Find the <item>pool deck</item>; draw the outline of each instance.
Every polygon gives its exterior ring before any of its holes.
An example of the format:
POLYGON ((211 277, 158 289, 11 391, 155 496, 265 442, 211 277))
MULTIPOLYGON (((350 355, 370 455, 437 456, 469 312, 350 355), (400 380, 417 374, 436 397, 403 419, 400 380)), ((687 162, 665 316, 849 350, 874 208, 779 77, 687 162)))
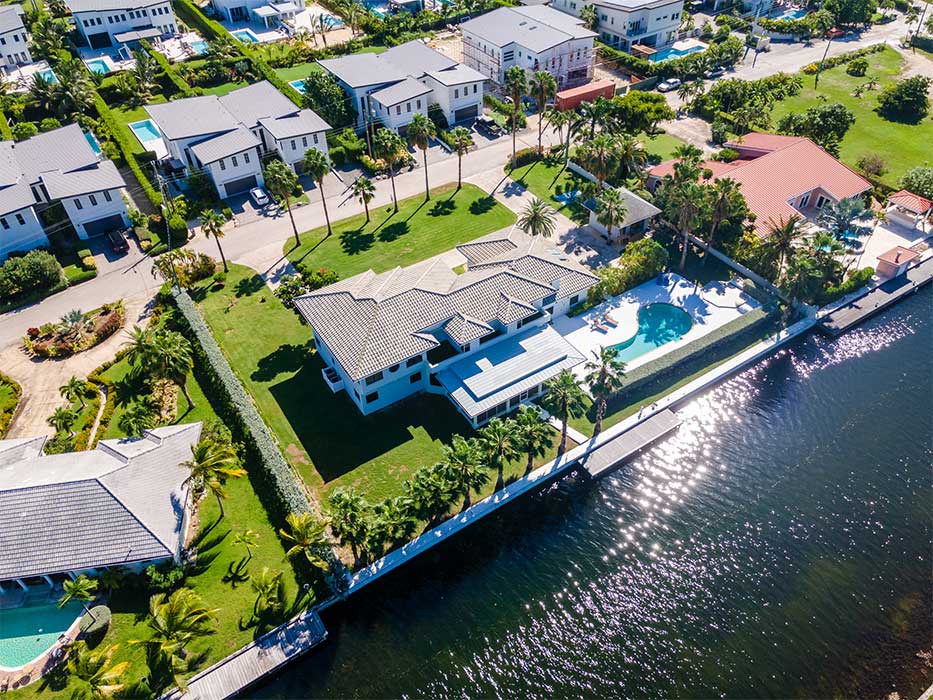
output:
POLYGON ((132 127, 150 120, 141 120, 143 121, 130 123, 128 126, 133 137, 137 139, 145 150, 154 152, 156 155, 156 160, 160 160, 168 155, 168 151, 162 138, 150 139, 142 140, 137 134, 132 127))

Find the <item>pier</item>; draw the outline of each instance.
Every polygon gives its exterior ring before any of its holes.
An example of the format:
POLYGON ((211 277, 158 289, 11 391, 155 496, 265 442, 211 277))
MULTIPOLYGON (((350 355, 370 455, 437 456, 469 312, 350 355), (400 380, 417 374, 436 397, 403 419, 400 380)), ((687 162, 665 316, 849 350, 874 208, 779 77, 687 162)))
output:
POLYGON ((664 409, 589 453, 581 464, 592 477, 599 477, 619 466, 626 460, 676 429, 682 422, 678 415, 670 409, 664 409))
POLYGON ((862 296, 826 315, 822 320, 820 326, 823 331, 834 337, 847 331, 890 306, 909 294, 914 292, 933 280, 933 257, 905 270, 904 274, 893 278, 870 290, 862 296))

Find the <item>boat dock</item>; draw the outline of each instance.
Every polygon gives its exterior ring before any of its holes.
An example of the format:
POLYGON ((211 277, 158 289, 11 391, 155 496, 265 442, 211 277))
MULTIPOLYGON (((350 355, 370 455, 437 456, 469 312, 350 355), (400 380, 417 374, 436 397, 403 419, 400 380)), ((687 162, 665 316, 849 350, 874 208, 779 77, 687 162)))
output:
POLYGON ((893 278, 870 290, 864 295, 826 315, 820 322, 820 328, 826 333, 834 337, 847 331, 895 303, 907 295, 914 292, 933 280, 933 257, 905 270, 903 274, 893 278))
POLYGON ((652 444, 678 427, 682 421, 676 413, 669 409, 664 409, 589 453, 582 462, 582 466, 593 477, 599 477, 617 467, 624 461, 652 444))
POLYGON ((274 672, 299 655, 314 647, 326 639, 327 633, 317 612, 313 610, 304 613, 285 624, 265 634, 225 659, 197 674, 189 680, 187 690, 183 692, 176 689, 162 696, 161 700, 224 700, 235 696, 248 687, 274 672))

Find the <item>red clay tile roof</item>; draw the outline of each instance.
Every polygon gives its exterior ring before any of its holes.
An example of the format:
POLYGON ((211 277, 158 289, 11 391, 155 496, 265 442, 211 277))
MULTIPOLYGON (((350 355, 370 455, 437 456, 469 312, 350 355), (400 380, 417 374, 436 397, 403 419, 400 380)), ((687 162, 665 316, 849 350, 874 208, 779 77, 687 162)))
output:
POLYGON ((901 190, 890 195, 888 199, 893 203, 906 208, 918 214, 922 214, 928 212, 933 206, 933 201, 921 196, 905 190, 901 190))
POLYGON ((897 246, 878 256, 877 260, 889 263, 893 265, 898 265, 911 261, 920 255, 920 253, 901 246, 897 246))
MULTIPOLYGON (((807 138, 752 133, 745 136, 741 145, 751 148, 775 149, 757 158, 738 160, 730 164, 708 161, 702 164, 713 171, 713 179, 729 177, 738 182, 749 208, 756 216, 754 231, 762 239, 769 235, 768 221, 776 222, 801 213, 787 202, 820 187, 837 200, 858 195, 871 187, 869 182, 844 165, 807 138)), ((667 161, 649 170, 649 176, 659 178, 673 172, 673 161, 667 161)))
POLYGON ((752 132, 743 136, 741 142, 733 141, 727 142, 724 146, 740 150, 744 148, 769 151, 773 151, 793 144, 806 139, 802 137, 772 134, 764 133, 752 132))

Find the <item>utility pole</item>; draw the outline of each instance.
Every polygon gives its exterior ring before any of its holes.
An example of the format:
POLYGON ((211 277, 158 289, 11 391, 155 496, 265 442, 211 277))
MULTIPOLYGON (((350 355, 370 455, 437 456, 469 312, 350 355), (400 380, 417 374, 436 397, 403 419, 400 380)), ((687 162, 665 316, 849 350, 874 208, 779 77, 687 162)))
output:
POLYGON ((823 68, 824 62, 828 54, 829 49, 835 35, 832 31, 829 38, 827 42, 826 48, 819 64, 816 74, 815 73, 814 89, 817 89, 820 74, 823 68))
POLYGON ((169 217, 168 213, 169 209, 166 204, 168 196, 166 184, 158 171, 157 164, 153 160, 152 165, 154 174, 159 187, 160 194, 162 198, 161 210, 166 232, 169 256, 168 257, 173 284, 176 292, 180 292, 181 290, 173 256, 171 256, 172 248, 172 239, 171 228, 169 224, 169 217))

